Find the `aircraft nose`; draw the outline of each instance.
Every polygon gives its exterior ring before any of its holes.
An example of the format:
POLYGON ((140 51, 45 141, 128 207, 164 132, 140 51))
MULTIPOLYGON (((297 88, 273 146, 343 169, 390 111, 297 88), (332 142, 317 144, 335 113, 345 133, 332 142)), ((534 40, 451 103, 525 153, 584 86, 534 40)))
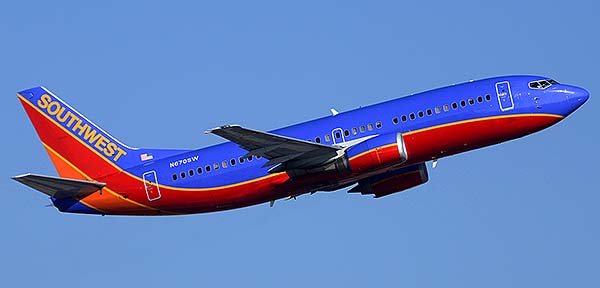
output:
POLYGON ((571 104, 576 106, 577 108, 584 104, 589 98, 589 92, 582 88, 573 86, 568 89, 573 93, 569 96, 569 102, 571 102, 571 104))

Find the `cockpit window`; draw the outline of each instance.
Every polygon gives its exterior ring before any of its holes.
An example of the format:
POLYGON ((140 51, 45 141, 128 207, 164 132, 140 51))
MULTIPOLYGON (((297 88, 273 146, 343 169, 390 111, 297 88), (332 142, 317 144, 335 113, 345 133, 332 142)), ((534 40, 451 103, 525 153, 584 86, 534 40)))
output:
POLYGON ((554 84, 559 84, 558 82, 552 79, 548 79, 546 80, 541 80, 529 82, 529 87, 532 89, 545 89, 549 87, 554 84))

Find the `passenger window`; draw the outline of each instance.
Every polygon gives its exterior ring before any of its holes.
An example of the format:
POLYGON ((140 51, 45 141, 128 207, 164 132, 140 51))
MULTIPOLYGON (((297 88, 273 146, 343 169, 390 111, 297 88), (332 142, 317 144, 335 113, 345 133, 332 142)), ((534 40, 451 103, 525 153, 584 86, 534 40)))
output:
POLYGON ((461 107, 465 107, 466 105, 466 101, 465 100, 461 100, 460 103, 461 107))
POLYGON ((174 181, 177 180, 177 175, 176 174, 172 174, 172 178, 174 181))
POLYGON ((350 135, 350 131, 346 129, 345 131, 344 129, 344 134, 345 136, 349 136, 350 135))
POLYGON ((442 113, 441 112, 441 108, 438 106, 436 106, 435 109, 434 108, 436 114, 442 113))
POLYGON ((376 121, 376 128, 378 129, 382 128, 382 124, 379 120, 377 123, 376 121))
POLYGON ((328 142, 332 141, 331 140, 331 136, 328 134, 326 135, 325 136, 325 140, 328 142))
POLYGON ((336 131, 335 134, 335 138, 337 139, 341 138, 341 133, 338 131, 336 131))
POLYGON ((218 170, 220 168, 219 163, 213 163, 213 166, 214 170, 218 170))
POLYGON ((250 162, 254 159, 253 158, 251 154, 250 156, 246 157, 247 161, 250 162))
POLYGON ((411 120, 415 120, 416 118, 415 114, 414 113, 410 113, 409 117, 410 117, 411 120))
POLYGON ((362 133, 366 131, 366 129, 364 125, 361 125, 360 128, 360 132, 362 133))
POLYGON ((255 157, 256 159, 260 159, 262 157, 260 155, 256 155, 255 157))
POLYGON ((205 168, 205 170, 207 173, 211 171, 211 166, 210 165, 206 165, 205 168))
POLYGON ((488 94, 486 94, 485 97, 486 101, 490 101, 491 100, 491 96, 488 94))
POLYGON ((470 105, 474 105, 475 102, 474 99, 470 98, 469 97, 468 101, 470 105))
POLYGON ((193 176, 194 174, 194 170, 192 169, 191 168, 188 172, 189 176, 193 176))
POLYGON ((455 102, 452 103, 452 108, 455 109, 459 108, 458 107, 457 103, 455 102))
POLYGON ((236 164, 236 159, 234 158, 233 157, 230 161, 231 166, 235 166, 236 164))
POLYGON ((238 161, 240 164, 244 163, 245 158, 241 157, 240 158, 239 156, 238 161))
POLYGON ((399 119, 396 117, 392 119, 393 124, 397 125, 399 123, 399 119))
POLYGON ((483 101, 483 97, 482 96, 478 96, 477 98, 477 102, 480 103, 484 102, 483 101))
POLYGON ((185 172, 181 172, 180 175, 180 176, 183 180, 186 176, 185 172))
POLYGON ((373 130, 373 124, 369 123, 367 126, 367 127, 369 131, 373 130))
POLYGON ((352 134, 354 135, 358 134, 357 128, 352 128, 352 134))
POLYGON ((402 122, 406 122, 407 120, 407 116, 406 115, 402 115, 401 118, 402 122))
POLYGON ((430 116, 433 114, 431 109, 427 109, 426 112, 427 115, 430 116))
POLYGON ((202 168, 200 167, 198 167, 197 170, 197 174, 202 174, 203 172, 202 168))
POLYGON ((221 165, 223 168, 227 168, 228 165, 226 160, 223 160, 221 164, 221 165))
POLYGON ((422 118, 424 115, 423 111, 418 111, 418 114, 419 118, 422 118))
POLYGON ((448 104, 444 104, 443 107, 444 112, 445 112, 449 111, 449 107, 448 104))
POLYGON ((321 138, 320 137, 316 137, 315 140, 316 143, 321 143, 321 138))

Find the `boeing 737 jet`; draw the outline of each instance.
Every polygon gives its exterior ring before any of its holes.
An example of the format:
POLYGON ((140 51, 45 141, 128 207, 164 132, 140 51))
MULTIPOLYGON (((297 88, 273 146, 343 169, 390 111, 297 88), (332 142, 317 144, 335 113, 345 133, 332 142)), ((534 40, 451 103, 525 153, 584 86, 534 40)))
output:
POLYGON ((133 148, 116 139, 45 88, 38 87, 22 91, 17 94, 59 176, 45 176, 31 173, 13 177, 17 181, 48 195, 56 208, 62 212, 109 215, 175 215, 219 211, 258 204, 320 191, 333 191, 353 186, 348 191, 380 197, 406 190, 428 181, 426 162, 514 139, 539 131, 557 123, 580 107, 589 97, 587 90, 538 76, 505 76, 469 82, 436 89, 341 113, 331 109, 332 115, 268 132, 259 131, 236 125, 226 125, 205 131, 225 138, 228 142, 196 150, 133 148))

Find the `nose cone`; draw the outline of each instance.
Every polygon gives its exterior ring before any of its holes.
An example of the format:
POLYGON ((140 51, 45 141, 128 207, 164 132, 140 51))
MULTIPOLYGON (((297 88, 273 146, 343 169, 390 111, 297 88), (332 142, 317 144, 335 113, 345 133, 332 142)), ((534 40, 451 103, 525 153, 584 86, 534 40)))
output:
POLYGON ((576 106, 575 109, 579 108, 582 105, 589 99, 589 92, 582 88, 573 86, 569 89, 573 94, 569 95, 569 102, 571 102, 571 104, 576 106))
POLYGON ((563 107, 567 111, 562 115, 566 116, 571 114, 585 103, 589 98, 589 92, 582 88, 574 86, 565 85, 564 90, 560 90, 566 97, 563 107))

